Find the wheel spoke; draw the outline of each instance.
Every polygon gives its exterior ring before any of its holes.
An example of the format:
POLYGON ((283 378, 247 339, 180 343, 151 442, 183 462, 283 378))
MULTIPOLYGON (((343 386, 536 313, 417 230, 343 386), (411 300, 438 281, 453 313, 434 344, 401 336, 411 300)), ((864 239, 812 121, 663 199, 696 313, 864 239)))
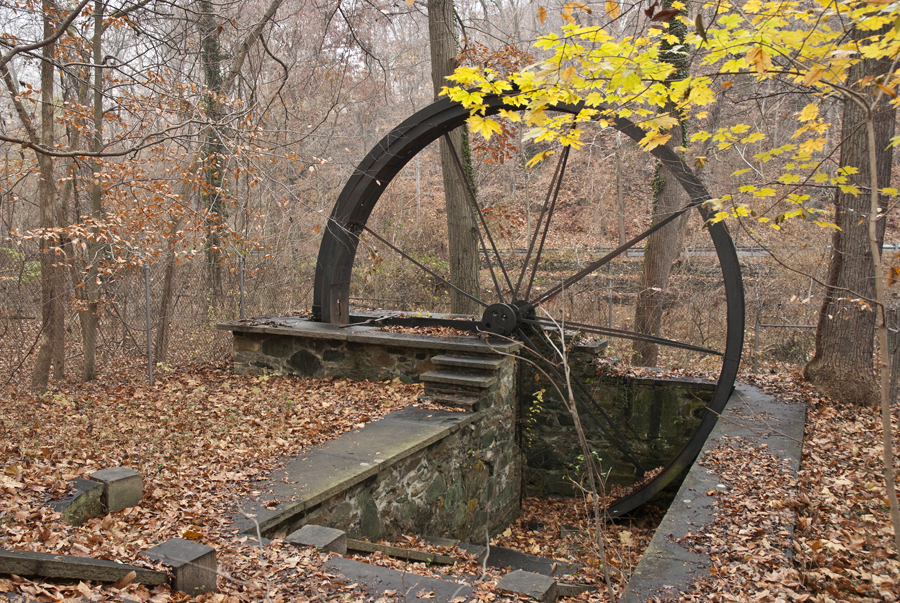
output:
POLYGON ((469 208, 475 221, 479 239, 496 291, 501 303, 505 301, 492 264, 481 230, 477 226, 479 221, 489 241, 499 267, 505 279, 511 296, 513 292, 513 287, 496 245, 482 213, 478 207, 474 192, 468 178, 466 178, 462 163, 448 134, 444 134, 444 138, 448 146, 452 158, 467 194, 469 208))
POLYGON ((488 307, 488 304, 466 292, 435 272, 428 268, 406 253, 370 229, 366 226, 362 226, 363 230, 408 261, 412 263, 422 270, 449 287, 453 289, 462 295, 484 307, 488 307))
POLYGON ((554 286, 533 300, 528 302, 525 310, 532 310, 545 301, 553 297, 594 272, 632 247, 635 243, 639 242, 676 219, 686 212, 700 204, 699 200, 688 204, 680 210, 670 215, 647 230, 621 245, 609 253, 590 264, 580 271, 554 286))
MULTIPOLYGON (((710 355, 723 356, 723 352, 670 339, 636 332, 567 321, 564 326, 586 332, 624 339, 658 344, 664 346, 692 351, 710 355)), ((542 326, 555 326, 554 320, 537 317, 533 319, 523 319, 523 323, 542 326)))
POLYGON ((538 251, 535 257, 532 270, 528 282, 524 298, 528 298, 536 275, 550 223, 552 219, 571 146, 566 146, 560 156, 538 220, 526 254, 524 262, 513 295, 513 302, 519 300, 519 293, 523 278, 528 269, 529 262, 546 213, 549 211, 538 251))

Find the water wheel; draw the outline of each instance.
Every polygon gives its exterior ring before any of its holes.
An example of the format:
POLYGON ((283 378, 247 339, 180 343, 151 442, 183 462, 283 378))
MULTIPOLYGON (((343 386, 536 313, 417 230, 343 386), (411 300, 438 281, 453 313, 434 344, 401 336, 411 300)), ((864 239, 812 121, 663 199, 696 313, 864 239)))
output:
MULTIPOLYGON (((366 263, 380 254, 359 252, 361 236, 368 250, 377 245, 381 254, 391 254, 411 271, 419 271, 442 289, 453 288, 439 263, 432 262, 423 254, 396 245, 396 216, 378 217, 378 204, 401 179, 400 172, 431 144, 465 123, 470 113, 458 103, 443 99, 419 111, 388 133, 364 158, 346 184, 333 209, 322 240, 317 263, 313 313, 319 321, 334 323, 359 322, 352 306, 352 285, 362 274, 377 270, 366 263), (392 224, 392 233, 380 232, 375 224, 392 224)), ((546 233, 555 226, 554 211, 567 164, 572 165, 568 148, 559 150, 560 160, 538 220, 528 236, 529 248, 512 253, 498 249, 498 236, 490 234, 490 226, 469 189, 472 215, 479 225, 483 257, 482 272, 490 272, 492 279, 477 295, 470 295, 484 311, 481 316, 450 322, 456 328, 490 332, 517 339, 530 348, 536 349, 536 331, 553 326, 552 318, 541 310, 585 283, 605 276, 604 268, 625 257, 630 249, 643 247, 648 235, 687 212, 698 211, 705 221, 709 216, 701 203, 711 198, 705 187, 672 151, 659 145, 651 152, 682 185, 688 200, 682 209, 641 232, 616 249, 601 251, 573 266, 561 263, 569 272, 537 270, 553 253, 546 233), (533 286, 538 273, 541 286, 533 286)), ((723 223, 704 229, 710 255, 719 263, 714 276, 718 284, 707 293, 711 298, 698 304, 699 311, 717 312, 718 333, 693 334, 687 327, 670 335, 637 333, 626 325, 568 319, 566 327, 625 346, 634 340, 647 341, 695 359, 680 359, 681 365, 708 367, 714 389, 706 411, 686 445, 651 479, 646 479, 607 508, 612 517, 630 511, 660 492, 693 462, 729 398, 739 366, 743 341, 744 303, 740 267, 734 245, 723 223)), ((577 381, 572 385, 580 411, 614 441, 629 426, 619 425, 597 404, 590 387, 577 381)), ((426 314, 402 291, 390 299, 380 299, 384 306, 393 305, 415 315, 417 324, 448 324, 445 318, 426 314)), ((627 119, 613 120, 614 128, 638 142, 645 133, 627 119)), ((521 111, 500 97, 486 100, 488 116, 497 114, 500 110, 521 111)), ((563 379, 556 362, 548 362, 545 369, 557 382, 563 379)), ((577 114, 575 106, 558 106, 553 109, 562 116, 577 114)), ((647 469, 635 463, 637 479, 647 469)), ((588 291, 589 296, 602 299, 604 292, 588 291)), ((697 325, 714 324, 695 318, 697 325)))

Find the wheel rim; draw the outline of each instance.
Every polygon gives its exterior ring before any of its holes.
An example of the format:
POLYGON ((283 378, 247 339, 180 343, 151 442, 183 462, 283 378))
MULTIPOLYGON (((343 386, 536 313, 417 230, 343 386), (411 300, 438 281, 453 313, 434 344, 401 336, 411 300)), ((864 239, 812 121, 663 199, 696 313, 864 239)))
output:
MULTIPOLYGON (((443 99, 417 112, 385 136, 362 161, 345 186, 334 207, 325 230, 317 261, 313 313, 322 322, 345 323, 351 321, 350 286, 361 233, 365 232, 390 247, 391 243, 366 226, 387 186, 412 159, 430 144, 465 123, 470 113, 459 104, 443 99)), ((739 366, 743 342, 744 304, 740 267, 733 243, 723 223, 718 223, 707 229, 720 266, 726 304, 724 347, 716 352, 721 358, 721 365, 709 408, 687 445, 653 478, 611 504, 606 511, 613 517, 629 512, 657 494, 686 470, 697 455, 724 408, 731 393, 739 366)), ((627 248, 646 239, 650 232, 646 230, 619 248, 590 262, 588 266, 547 290, 531 295, 533 278, 525 287, 526 261, 515 285, 510 282, 510 299, 477 300, 485 309, 480 321, 470 323, 486 331, 528 340, 527 326, 541 325, 533 310, 568 287, 565 282, 576 283, 624 253, 627 248)), ((685 210, 697 209, 706 220, 709 216, 702 203, 711 198, 703 185, 670 149, 660 146, 650 151, 679 182, 690 200, 685 210)), ((644 336, 636 333, 578 323, 574 328, 594 334, 633 340, 644 336)), ((613 119, 615 128, 637 142, 643 138, 644 132, 625 118, 613 119)), ((498 97, 486 100, 486 115, 496 115, 501 109, 520 110, 498 97)), ((393 248, 412 263, 439 279, 444 279, 399 249, 393 248)), ((657 337, 655 342, 676 348, 684 343, 657 337)), ((575 115, 579 108, 572 106, 558 106, 556 111, 575 115)), ((588 399, 578 399, 582 409, 590 405, 588 399)), ((535 239, 528 251, 538 248, 536 227, 535 239)), ((610 421, 610 438, 617 427, 610 421)), ((504 280, 495 275, 494 283, 504 280)), ((701 347, 685 344, 697 351, 701 347)), ((582 396, 591 397, 586 389, 582 396)))

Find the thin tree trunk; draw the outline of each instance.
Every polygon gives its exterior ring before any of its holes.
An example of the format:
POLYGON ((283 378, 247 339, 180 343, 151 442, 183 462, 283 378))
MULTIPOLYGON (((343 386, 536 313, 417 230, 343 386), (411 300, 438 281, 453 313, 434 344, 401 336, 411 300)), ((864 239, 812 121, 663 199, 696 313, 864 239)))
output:
MULTIPOLYGON (((870 204, 868 224, 869 243, 873 261, 878 327, 880 370, 880 394, 883 444, 882 448, 885 483, 895 540, 895 553, 900 553, 900 505, 897 497, 893 463, 894 459, 890 391, 890 364, 888 322, 885 291, 885 276, 881 261, 882 242, 878 235, 879 223, 884 223, 879 213, 880 203, 878 190, 882 181, 878 179, 878 151, 883 147, 878 147, 874 122, 874 112, 867 106, 866 117, 866 130, 870 180, 870 204)), ((878 100, 883 96, 879 93, 878 100)))
MULTIPOLYGON (((167 361, 168 346, 170 341, 170 316, 173 308, 175 271, 177 264, 175 255, 177 234, 186 219, 186 215, 182 214, 178 219, 173 222, 170 229, 166 261, 163 280, 158 321, 156 332, 155 351, 156 360, 163 363, 167 361)), ((181 197, 184 204, 189 207, 191 185, 188 181, 182 186, 181 197)))
MULTIPOLYGON (((91 215, 96 224, 92 228, 93 238, 88 248, 88 260, 90 266, 85 277, 85 293, 88 305, 82 321, 84 354, 82 376, 82 381, 89 381, 96 378, 96 353, 100 295, 98 262, 101 251, 97 224, 102 218, 102 191, 99 175, 103 164, 98 160, 94 162, 91 195, 91 215)), ((92 150, 98 154, 102 150, 103 99, 102 90, 102 43, 104 6, 102 0, 96 0, 94 11, 93 59, 94 67, 93 108, 94 128, 92 150)))
POLYGON ((622 145, 621 132, 616 131, 616 138, 615 160, 616 170, 616 193, 617 215, 617 225, 619 245, 624 245, 627 239, 625 220, 625 206, 623 186, 622 161, 622 145))
MULTIPOLYGON (((43 330, 32 377, 32 386, 45 390, 49 380, 51 365, 56 381, 64 379, 64 351, 65 271, 59 264, 64 260, 52 251, 55 246, 51 240, 45 237, 41 241, 41 265, 42 311, 43 330)), ((41 133, 40 142, 47 147, 54 146, 54 76, 55 42, 44 46, 42 50, 41 75, 41 133)), ((43 154, 37 154, 39 170, 39 204, 41 229, 51 229, 57 226, 56 206, 57 202, 53 158, 43 154)), ((49 0, 42 0, 44 38, 52 36, 54 29, 51 17, 55 8, 49 0)))
MULTIPOLYGON (((675 220, 648 237, 645 252, 642 277, 635 308, 634 330, 638 333, 656 335, 660 333, 663 310, 671 266, 678 253, 679 230, 685 221, 675 220)), ((653 184, 652 224, 656 224, 679 210, 683 205, 684 192, 676 180, 670 176, 661 163, 657 163, 653 184)), ((658 344, 635 340, 632 347, 632 363, 639 366, 655 366, 658 362, 658 344)), ((677 67, 670 80, 680 80, 688 76, 688 58, 683 53, 669 51, 664 44, 661 59, 677 67)), ((681 123, 672 128, 672 135, 666 146, 674 149, 685 145, 685 125, 681 123)), ((686 33, 685 24, 673 19, 670 23, 670 33, 683 40, 686 33)), ((666 113, 678 118, 676 107, 671 103, 664 108, 666 113)), ((663 0, 662 6, 669 9, 672 5, 672 0, 663 0)))
MULTIPOLYGON (((473 218, 464 184, 460 179, 447 142, 442 138, 440 144, 440 150, 445 196, 450 259, 450 282, 477 298, 480 294, 477 226, 473 218)), ((457 51, 452 0, 428 0, 428 15, 432 71, 435 99, 439 94, 441 87, 447 85, 446 77, 452 73, 456 65, 455 56, 457 51)), ((469 170, 467 177, 471 180, 471 163, 468 151, 468 140, 464 126, 450 133, 449 137, 464 166, 469 170)), ((480 312, 480 306, 452 289, 451 294, 451 306, 454 313, 475 314, 480 312)))
MULTIPOLYGON (((876 314, 872 305, 876 292, 874 279, 875 269, 866 218, 870 211, 868 194, 855 195, 837 190, 835 194, 835 222, 839 228, 832 236, 832 254, 823 304, 819 314, 814 356, 804 369, 805 376, 825 395, 843 403, 866 406, 875 405, 881 396, 875 380, 873 360, 876 314)), ((869 164, 865 111, 854 102, 844 101, 840 163, 841 167, 855 167, 858 171, 849 177, 861 192, 869 188, 872 174, 869 164)), ((877 151, 877 182, 889 183, 893 150, 889 143, 895 129, 896 111, 888 102, 882 102, 875 108, 874 127, 875 147, 877 151)), ((876 77, 890 69, 889 61, 865 60, 851 67, 848 81, 855 82, 868 75, 876 77)), ((883 243, 885 222, 879 219, 875 235, 879 251, 883 243)), ((854 38, 867 37, 874 32, 854 32, 854 38)), ((888 201, 882 197, 879 202, 884 209, 888 201)))

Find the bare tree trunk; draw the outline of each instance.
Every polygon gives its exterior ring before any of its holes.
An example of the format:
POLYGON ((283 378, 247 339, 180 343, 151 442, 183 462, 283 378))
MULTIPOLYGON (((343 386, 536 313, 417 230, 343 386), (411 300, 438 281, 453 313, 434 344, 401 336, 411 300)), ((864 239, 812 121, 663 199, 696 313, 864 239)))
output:
MULTIPOLYGON (((441 138, 440 149, 445 196, 450 259, 450 282, 477 298, 480 293, 477 225, 474 220, 464 184, 461 180, 446 140, 441 138)), ((456 65, 456 40, 452 0, 428 0, 428 15, 433 84, 436 99, 442 86, 447 84, 445 78, 452 73, 456 65)), ((468 140, 464 127, 452 132, 449 137, 464 166, 469 170, 467 177, 474 183, 471 174, 471 163, 468 151, 468 140)), ((480 306, 457 292, 452 290, 451 304, 453 313, 475 314, 480 312, 480 306)))
MULTIPOLYGON (((660 330, 667 285, 672 264, 679 251, 678 246, 680 220, 674 220, 672 223, 651 234, 646 245, 642 276, 636 304, 634 326, 636 332, 654 335, 659 334, 660 330)), ((654 192, 653 224, 660 222, 683 207, 683 191, 674 178, 666 177, 661 164, 657 169, 653 184, 654 192)), ((641 366, 656 366, 658 359, 658 345, 640 341, 634 341, 632 363, 641 366)), ((682 144, 680 136, 678 141, 672 144, 673 148, 682 144)))
POLYGON ((622 161, 622 155, 623 151, 622 146, 621 132, 616 132, 616 147, 615 151, 616 171, 616 192, 617 214, 617 223, 619 246, 624 245, 627 239, 625 220, 625 207, 623 186, 622 161))
MULTIPOLYGON (((98 279, 99 272, 98 267, 101 246, 98 240, 99 231, 96 225, 91 229, 94 236, 88 248, 88 260, 90 266, 85 277, 85 295, 89 304, 82 320, 84 354, 82 372, 82 381, 89 381, 96 378, 96 354, 100 289, 98 279)), ((102 90, 102 68, 103 0, 95 0, 94 17, 93 54, 94 71, 93 110, 94 128, 92 150, 98 153, 102 150, 103 99, 102 90)), ((99 175, 103 165, 98 159, 94 164, 94 173, 92 178, 91 211, 92 218, 98 223, 102 216, 102 191, 99 175)))
MULTIPOLYGON (((837 190, 835 194, 835 222, 839 228, 833 233, 831 259, 823 304, 819 316, 814 356, 804 369, 805 376, 825 395, 842 403, 864 406, 876 405, 880 396, 874 373, 873 357, 876 316, 872 302, 876 293, 873 277, 875 270, 866 219, 870 212, 868 195, 855 195, 837 190)), ((865 111, 854 102, 848 100, 844 101, 840 161, 841 167, 855 167, 858 171, 849 177, 862 192, 869 187, 871 172, 869 166, 865 111)), ((877 182, 889 183, 893 151, 889 142, 894 133, 897 111, 887 102, 881 102, 875 109, 874 125, 877 154, 877 182)), ((877 76, 887 72, 890 67, 889 61, 865 60, 851 67, 848 81, 855 82, 866 76, 877 76)), ((877 248, 881 249, 884 237, 885 221, 879 220, 877 226, 877 248)), ((873 33, 853 31, 854 38, 867 37, 873 33)), ((879 200, 883 210, 888 204, 883 195, 879 200)))
MULTIPOLYGON (((41 240, 41 277, 43 330, 32 377, 32 386, 44 389, 48 384, 51 365, 55 379, 60 382, 64 377, 64 355, 65 270, 59 265, 63 260, 52 251, 53 242, 44 236, 41 240)), ((43 46, 41 68, 41 144, 50 147, 54 146, 54 73, 55 43, 43 46)), ((40 181, 39 189, 40 227, 46 229, 51 229, 57 226, 56 206, 57 202, 53 158, 43 154, 37 154, 40 181)), ((51 16, 55 11, 50 0, 42 0, 44 38, 50 37, 54 32, 51 16)))
MULTIPOLYGON (((678 219, 649 236, 646 243, 642 278, 635 309, 634 329, 638 333, 658 335, 660 331, 665 295, 672 263, 678 253, 679 230, 684 221, 678 219)), ((652 224, 656 224, 679 210, 683 204, 684 192, 676 180, 668 175, 668 170, 664 170, 662 165, 658 162, 652 186, 653 192, 652 224)), ((636 340, 633 344, 632 364, 643 366, 656 366, 658 359, 658 345, 636 340)), ((683 53, 671 51, 664 44, 661 59, 677 67, 672 80, 684 79, 688 73, 688 59, 683 53)), ((672 128, 672 135, 666 146, 673 149, 685 145, 685 127, 682 122, 672 128)), ((686 25, 674 19, 670 25, 670 33, 683 40, 686 33, 686 25)), ((678 117, 674 104, 670 103, 664 110, 674 117, 678 117)), ((663 0, 662 7, 669 8, 672 4, 671 0, 663 0)))
MULTIPOLYGON (((175 254, 177 234, 186 219, 186 214, 183 215, 172 223, 169 235, 166 263, 164 273, 155 345, 155 354, 157 362, 166 362, 169 342, 170 342, 170 315, 172 311, 174 292, 174 277, 177 264, 175 254)), ((182 187, 181 196, 184 204, 189 206, 191 186, 187 181, 182 187)))

